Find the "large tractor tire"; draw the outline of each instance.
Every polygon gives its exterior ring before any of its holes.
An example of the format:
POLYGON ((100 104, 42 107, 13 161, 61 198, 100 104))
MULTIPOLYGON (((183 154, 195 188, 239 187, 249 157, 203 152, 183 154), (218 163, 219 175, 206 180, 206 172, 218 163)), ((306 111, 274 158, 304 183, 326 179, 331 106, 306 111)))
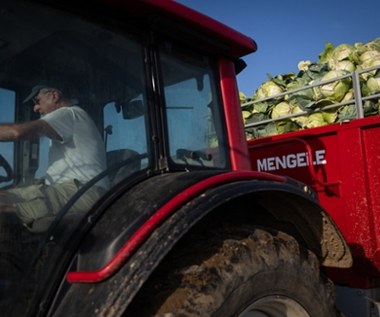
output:
POLYGON ((333 284, 320 273, 319 261, 313 253, 301 247, 294 238, 284 233, 248 227, 232 227, 225 226, 188 237, 185 242, 176 248, 150 279, 131 306, 125 316, 156 317, 227 317, 231 316, 250 317, 334 317, 338 315, 334 309, 335 295, 333 284))

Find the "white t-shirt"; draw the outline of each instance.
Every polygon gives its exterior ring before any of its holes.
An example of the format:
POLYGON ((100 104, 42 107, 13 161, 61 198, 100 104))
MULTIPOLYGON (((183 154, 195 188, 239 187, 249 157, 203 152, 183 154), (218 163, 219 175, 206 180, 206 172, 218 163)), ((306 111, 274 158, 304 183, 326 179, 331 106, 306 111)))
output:
MULTIPOLYGON (((47 122, 61 137, 63 141, 50 140, 49 159, 46 180, 47 184, 57 184, 76 179, 82 183, 85 183, 93 178, 106 169, 106 157, 104 144, 99 132, 91 118, 84 110, 77 106, 63 107, 45 115, 40 119, 47 122)), ((104 179, 96 185, 98 185, 106 189, 110 186, 108 179, 104 179)))

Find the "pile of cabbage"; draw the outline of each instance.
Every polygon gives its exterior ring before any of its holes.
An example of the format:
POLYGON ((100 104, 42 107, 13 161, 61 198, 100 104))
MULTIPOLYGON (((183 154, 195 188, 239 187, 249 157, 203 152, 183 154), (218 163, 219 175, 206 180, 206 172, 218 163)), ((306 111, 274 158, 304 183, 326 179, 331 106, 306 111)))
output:
MULTIPOLYGON (((273 135, 340 122, 357 117, 356 108, 354 104, 354 96, 352 76, 348 76, 331 82, 323 82, 352 73, 357 70, 363 70, 380 65, 380 37, 367 43, 341 44, 335 47, 329 42, 325 44, 325 50, 319 54, 317 62, 303 61, 298 62, 298 74, 292 73, 284 74, 273 77, 268 75, 269 79, 257 89, 251 98, 240 92, 241 107, 245 125, 264 121, 262 125, 254 125, 246 130, 247 138, 254 138, 273 135), (324 83, 304 90, 297 90, 298 88, 316 84, 320 82, 324 83), (295 88, 296 92, 292 92, 295 88)), ((380 100, 378 96, 380 89, 380 68, 359 74, 360 91, 363 97, 375 95, 374 98, 363 101, 363 108, 364 116, 380 114, 380 100)))

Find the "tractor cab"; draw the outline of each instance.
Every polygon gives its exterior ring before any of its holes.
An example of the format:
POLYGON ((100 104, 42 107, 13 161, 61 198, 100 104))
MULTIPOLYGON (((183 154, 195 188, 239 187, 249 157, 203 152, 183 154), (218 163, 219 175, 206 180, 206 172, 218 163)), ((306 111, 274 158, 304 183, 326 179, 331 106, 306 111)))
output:
MULTIPOLYGON (((58 213, 37 219, 27 226, 14 214, 0 212, 0 308, 8 316, 37 316, 38 303, 48 298, 49 290, 58 287, 55 278, 61 274, 70 259, 64 260, 69 248, 74 248, 86 231, 117 197, 137 183, 152 176, 170 172, 197 170, 221 170, 229 168, 230 163, 218 86, 218 71, 212 57, 212 47, 189 50, 184 40, 166 37, 171 25, 138 8, 123 13, 114 8, 102 11, 101 5, 88 9, 73 1, 71 8, 82 14, 78 15, 71 14, 68 1, 65 9, 53 0, 49 7, 40 3, 27 1, 3 0, 0 6, 0 125, 27 122, 40 119, 32 100, 24 102, 33 87, 41 83, 52 83, 69 97, 73 105, 80 107, 90 115, 102 137, 107 160, 107 167, 87 183, 81 185, 76 193, 69 197, 58 213), (103 179, 108 179, 110 186, 99 199, 93 201, 90 208, 72 213, 72 208, 81 196, 103 179), (118 16, 113 25, 104 26, 102 18, 109 15, 118 16)), ((48 165, 51 139, 43 135, 42 138, 0 142, 0 191, 4 192, 16 188, 21 189, 43 183, 48 165)), ((0 206, 8 202, 0 195, 0 206)), ((93 136, 87 135, 90 143, 93 136)))

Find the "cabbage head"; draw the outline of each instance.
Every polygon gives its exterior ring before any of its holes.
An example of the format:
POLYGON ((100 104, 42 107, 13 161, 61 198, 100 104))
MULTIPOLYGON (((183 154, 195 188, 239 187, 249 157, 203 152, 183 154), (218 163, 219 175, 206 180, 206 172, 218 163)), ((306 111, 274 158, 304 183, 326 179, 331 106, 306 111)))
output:
POLYGON ((284 120, 276 122, 275 123, 277 131, 277 134, 280 134, 288 132, 295 131, 299 130, 299 126, 297 124, 290 120, 284 120))
POLYGON ((354 93, 353 88, 350 88, 345 95, 341 101, 342 102, 350 101, 354 99, 354 93))
POLYGON ((243 92, 239 92, 239 97, 241 105, 242 104, 248 102, 248 100, 246 96, 243 92))
POLYGON ((292 106, 287 102, 283 101, 273 107, 271 114, 271 118, 274 119, 275 119, 292 114, 292 106))
MULTIPOLYGON (((313 99, 317 101, 323 98, 323 96, 321 92, 321 87, 319 86, 315 86, 312 88, 313 94, 313 99)), ((321 80, 315 80, 314 82, 314 80, 310 82, 310 86, 312 84, 314 84, 319 81, 321 80)))
POLYGON ((333 59, 336 61, 348 60, 352 59, 355 53, 355 47, 351 45, 347 44, 341 44, 334 48, 331 55, 332 59, 333 59))
POLYGON ((322 111, 323 118, 326 124, 330 124, 335 122, 338 116, 337 110, 335 109, 330 109, 332 110, 328 110, 322 111))
POLYGON ((380 55, 380 51, 376 50, 367 50, 361 54, 359 58, 362 68, 371 67, 366 65, 372 64, 374 64, 370 66, 374 66, 379 64, 377 63, 372 61, 374 60, 379 61, 380 55))
POLYGON ((253 98, 255 99, 259 99, 268 97, 276 95, 282 92, 283 90, 282 88, 273 81, 271 80, 264 82, 257 90, 253 98))
POLYGON ((336 119, 337 115, 336 111, 322 111, 324 112, 319 112, 310 114, 307 118, 308 118, 306 125, 307 129, 308 128, 318 127, 333 123, 336 119))
POLYGON ((277 125, 273 122, 271 122, 265 125, 249 129, 246 131, 254 138, 263 137, 277 135, 278 133, 276 126, 277 125))
MULTIPOLYGON (((351 80, 348 76, 348 78, 341 79, 321 86, 320 89, 321 94, 326 98, 327 98, 334 101, 340 102, 351 87, 351 80)), ((345 71, 339 70, 329 71, 326 75, 323 76, 321 80, 323 81, 335 78, 341 76, 345 75, 348 73, 345 71)))
POLYGON ((367 80, 366 84, 368 88, 370 94, 374 94, 380 92, 380 77, 371 77, 367 80))
MULTIPOLYGON (((302 129, 306 127, 308 120, 308 116, 306 115, 301 115, 291 118, 291 120, 297 123, 302 129)), ((300 107, 296 106, 293 109, 293 114, 303 113, 304 112, 300 107)))
MULTIPOLYGON (((363 53, 360 57, 361 62, 359 66, 358 67, 359 69, 363 69, 375 66, 380 65, 380 51, 374 50, 368 50, 363 53)), ((367 80, 370 76, 374 76, 376 74, 376 70, 374 70, 369 72, 363 73, 359 76, 365 80, 367 80)))
POLYGON ((258 102, 253 105, 253 113, 267 113, 268 109, 270 108, 272 104, 269 102, 258 102))
POLYGON ((356 67, 354 63, 349 60, 335 61, 337 60, 330 60, 328 63, 330 71, 331 70, 341 70, 346 71, 350 73, 354 72, 356 69, 356 67))
POLYGON ((251 116, 251 112, 244 110, 243 109, 242 114, 244 122, 246 122, 247 119, 251 116))
POLYGON ((380 51, 380 37, 378 38, 377 38, 372 41, 366 43, 358 42, 354 44, 355 48, 359 55, 360 55, 364 52, 370 50, 376 50, 380 51))

